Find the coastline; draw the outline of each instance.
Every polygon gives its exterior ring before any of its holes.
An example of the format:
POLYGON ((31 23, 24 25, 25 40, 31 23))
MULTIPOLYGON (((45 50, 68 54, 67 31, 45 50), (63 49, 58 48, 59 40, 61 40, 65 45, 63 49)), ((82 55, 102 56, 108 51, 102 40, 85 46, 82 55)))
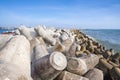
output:
MULTIPOLYGON (((117 52, 113 50, 115 49, 108 49, 104 46, 99 43, 95 38, 80 31, 81 30, 73 29, 70 30, 66 29, 55 29, 46 28, 42 26, 38 26, 34 28, 28 28, 25 26, 23 26, 15 30, 14 34, 10 37, 6 33, 6 38, 2 35, 0 35, 0 38, 4 40, 3 44, 1 39, 1 42, 2 46, 0 46, 1 48, 0 52, 8 47, 9 51, 11 48, 9 47, 13 45, 10 44, 12 44, 16 45, 15 50, 17 50, 16 47, 18 47, 18 48, 21 52, 22 48, 22 44, 20 49, 19 49, 19 45, 21 45, 16 43, 18 42, 19 43, 22 41, 18 40, 23 38, 25 42, 28 42, 25 44, 31 48, 27 50, 31 51, 29 56, 25 54, 27 57, 31 57, 31 61, 26 64, 26 66, 31 63, 33 64, 30 65, 32 68, 32 76, 24 76, 27 78, 33 78, 33 80, 36 80, 36 78, 41 78, 41 80, 45 80, 44 79, 48 80, 49 78, 52 79, 60 80, 64 78, 65 77, 61 77, 61 75, 67 76, 70 75, 69 76, 68 79, 73 77, 71 75, 76 75, 72 78, 75 78, 76 77, 80 79, 80 77, 84 78, 87 80, 91 79, 91 77, 95 80, 95 79, 99 77, 94 78, 96 77, 94 76, 101 76, 101 79, 99 80, 106 80, 119 79, 120 69, 120 53, 115 53, 117 52), (94 73, 97 75, 93 75, 90 77, 91 72, 89 73, 92 69, 93 74, 94 73), (10 41, 15 38, 16 44, 14 42, 10 42, 10 41), (30 45, 27 45, 29 41, 30 45), (73 61, 77 61, 78 64, 76 64, 76 62, 73 61), (98 71, 96 73, 93 70, 98 71), (46 63, 49 62, 50 57, 50 63, 46 63), (50 74, 51 73, 52 73, 51 77, 50 74), (44 66, 44 67, 42 66, 43 64, 44 66), (53 72, 51 72, 52 69, 53 72), (59 73, 62 72, 61 74, 59 73), (43 68, 43 72, 42 70, 43 68)), ((4 62, 5 55, 3 55, 3 57, 4 58, 0 58, 0 60, 2 59, 4 62)), ((30 74, 29 71, 24 70, 29 74, 30 74)), ((18 65, 21 67, 22 70, 24 66, 22 66, 18 65)), ((29 51, 25 50, 23 51, 27 52, 29 51)), ((13 50, 13 52, 16 52, 14 49, 13 50)), ((3 53, 7 55, 9 54, 5 53, 3 53)), ((14 55, 18 55, 15 53, 14 53, 14 55)), ((68 78, 66 76, 65 80, 68 78)), ((22 63, 22 60, 19 62, 22 63)), ((12 56, 10 53, 9 56, 10 54, 12 58, 12 56)), ((23 56, 25 55, 23 54, 22 54, 23 56)), ((14 59, 17 60, 17 58, 14 59)), ((19 57, 21 56, 16 56, 19 57)))

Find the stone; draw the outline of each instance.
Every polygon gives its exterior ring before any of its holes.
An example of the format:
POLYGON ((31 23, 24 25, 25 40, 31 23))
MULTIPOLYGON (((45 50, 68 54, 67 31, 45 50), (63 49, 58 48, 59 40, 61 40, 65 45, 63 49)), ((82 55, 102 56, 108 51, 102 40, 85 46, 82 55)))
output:
POLYGON ((114 67, 119 67, 119 65, 109 60, 108 63, 109 63, 114 67))
POLYGON ((21 35, 23 35, 29 40, 33 39, 32 38, 29 28, 26 27, 26 26, 22 26, 19 28, 17 29, 19 30, 21 35))
POLYGON ((51 53, 55 51, 62 52, 66 51, 65 50, 65 46, 59 42, 57 42, 54 46, 50 47, 47 48, 48 52, 51 53))
POLYGON ((69 38, 68 34, 65 32, 63 32, 61 36, 60 37, 60 38, 62 42, 69 38))
POLYGON ((31 79, 27 79, 27 77, 22 73, 23 72, 19 70, 21 69, 17 66, 11 63, 0 63, 0 73, 1 71, 0 76, 0 80, 33 80, 31 79), (23 78, 25 79, 20 79, 23 78))
POLYGON ((39 37, 39 38, 34 38, 34 39, 32 39, 32 41, 31 41, 32 43, 31 44, 33 44, 31 45, 33 50, 33 53, 32 53, 32 65, 31 66, 32 66, 32 77, 33 77, 33 79, 37 80, 38 79, 39 80, 41 78, 36 74, 35 69, 34 70, 35 63, 39 59, 49 54, 46 49, 46 45, 45 45, 45 42, 43 41, 42 37, 39 37), (33 45, 33 46, 32 45, 33 45))
POLYGON ((110 74, 112 78, 112 80, 120 80, 120 68, 116 67, 115 67, 110 70, 110 74))
POLYGON ((34 51, 34 61, 36 61, 41 58, 49 54, 47 51, 46 46, 45 48, 44 44, 39 44, 35 46, 34 51))
POLYGON ((116 54, 112 56, 112 61, 118 65, 120 65, 120 53, 116 53, 116 54))
POLYGON ((58 52, 54 52, 50 54, 41 58, 36 61, 34 67, 35 67, 35 71, 38 76, 41 76, 39 77, 43 80, 52 80, 56 78, 60 73, 61 71, 65 69, 67 65, 67 61, 66 58, 62 53, 58 52))
POLYGON ((101 58, 98 65, 97 64, 97 68, 103 71, 104 75, 108 74, 108 70, 110 70, 114 67, 109 63, 108 63, 106 59, 102 58, 101 58))
POLYGON ((30 46, 31 50, 30 48, 31 58, 31 62, 33 62, 35 54, 34 53, 34 48, 35 46, 40 44, 40 41, 36 38, 32 38, 34 39, 30 40, 30 46))
POLYGON ((4 47, 7 42, 14 36, 9 34, 7 35, 2 34, 1 36, 0 34, 0 49, 4 47))
MULTIPOLYGON (((15 73, 16 70, 16 73, 21 72, 19 76, 21 76, 21 75, 27 79, 24 80, 31 80, 31 74, 30 59, 30 44, 28 40, 23 36, 18 35, 16 36, 15 36, 9 40, 7 44, 6 43, 5 47, 0 50, 0 56, 1 54, 0 58, 0 62, 2 63, 0 63, 2 66, 1 71, 6 71, 4 72, 3 73, 5 78, 6 77, 11 78, 11 80, 15 80, 14 79, 14 78, 18 78, 18 76, 15 77, 16 74, 15 73), (7 76, 6 72, 7 71, 9 72, 7 76), (12 75, 10 76, 8 77, 8 75, 12 75), (11 67, 8 66, 10 65, 11 67), (12 72, 13 69, 13 74, 12 72), (7 66, 9 67, 6 67, 7 66)), ((2 78, 1 76, 0 78, 2 78)), ((15 79, 16 80, 18 79, 15 79)))
POLYGON ((76 53, 78 45, 75 43, 73 43, 70 48, 67 54, 65 55, 68 57, 75 57, 76 55, 76 53))
POLYGON ((63 46, 65 46, 65 51, 63 52, 65 56, 67 55, 69 51, 71 46, 73 43, 71 39, 70 38, 62 42, 63 46))
POLYGON ((46 31, 42 26, 37 26, 39 27, 34 28, 38 35, 42 37, 46 42, 52 45, 55 45, 56 43, 56 39, 52 38, 54 37, 49 34, 47 33, 50 33, 46 31))
POLYGON ((89 79, 75 74, 71 73, 67 71, 63 71, 55 80, 89 80, 89 79))
POLYGON ((96 68, 92 68, 94 69, 89 70, 84 76, 90 80, 104 80, 104 76, 102 71, 96 68))
POLYGON ((86 73, 88 70, 93 68, 98 64, 99 60, 99 59, 96 55, 92 54, 91 54, 88 56, 89 55, 78 58, 72 57, 68 57, 68 61, 67 70, 72 73, 79 74, 77 75, 82 75, 86 73))
POLYGON ((20 35, 20 32, 17 28, 15 31, 15 35, 20 35))

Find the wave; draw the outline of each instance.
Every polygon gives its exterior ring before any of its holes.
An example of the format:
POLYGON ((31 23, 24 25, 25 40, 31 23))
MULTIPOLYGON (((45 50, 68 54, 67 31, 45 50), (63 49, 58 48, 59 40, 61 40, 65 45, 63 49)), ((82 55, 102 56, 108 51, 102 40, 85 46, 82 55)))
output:
POLYGON ((114 49, 115 53, 118 52, 120 52, 120 44, 111 43, 111 42, 106 40, 106 41, 101 40, 97 40, 99 43, 106 47, 106 49, 112 49, 110 48, 114 49))
POLYGON ((84 33, 96 39, 94 40, 100 43, 108 49, 112 48, 113 49, 117 52, 120 52, 120 42, 119 44, 120 40, 120 30, 109 29, 103 30, 105 29, 101 30, 97 29, 99 30, 83 30, 84 33))

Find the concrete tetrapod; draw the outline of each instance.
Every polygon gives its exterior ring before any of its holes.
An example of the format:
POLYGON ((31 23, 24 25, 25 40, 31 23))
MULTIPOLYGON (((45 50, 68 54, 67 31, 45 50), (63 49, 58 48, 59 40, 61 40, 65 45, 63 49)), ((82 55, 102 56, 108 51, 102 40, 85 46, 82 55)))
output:
POLYGON ((98 64, 99 60, 98 56, 94 54, 92 54, 78 58, 72 57, 68 57, 68 62, 67 69, 68 71, 76 74, 81 75, 85 74, 88 70, 93 68, 98 64))
POLYGON ((76 55, 77 44, 75 43, 73 43, 70 48, 68 53, 66 53, 66 56, 69 57, 75 57, 76 55))
POLYGON ((35 72, 34 67, 34 63, 39 59, 49 54, 46 49, 46 46, 41 36, 39 39, 37 38, 32 39, 31 42, 31 46, 33 51, 32 56, 32 76, 34 80, 35 80, 39 79, 37 80, 41 79, 39 77, 35 72))
MULTIPOLYGON (((24 42, 19 40, 25 40, 26 41, 25 39, 27 39, 24 36, 16 36, 12 38, 8 41, 8 43, 0 50, 0 60, 2 60, 7 62, 10 62, 18 47, 19 47, 19 44, 21 44, 21 45, 24 44, 24 42), (23 38, 23 39, 22 39, 23 38)), ((28 41, 27 42, 28 43, 28 41)), ((26 42, 25 43, 26 43, 26 42)))
POLYGON ((112 80, 120 80, 120 68, 116 67, 115 67, 110 70, 110 74, 112 78, 112 80))
POLYGON ((34 28, 35 30, 38 34, 40 36, 48 43, 52 44, 50 45, 55 45, 56 43, 56 39, 55 39, 50 35, 49 35, 45 29, 41 26, 37 26, 39 27, 34 28))
POLYGON ((30 65, 30 44, 28 40, 23 36, 16 36, 12 38, 11 39, 1 51, 0 49, 0 63, 1 61, 0 66, 1 64, 0 68, 1 66, 0 70, 1 69, 0 71, 3 73, 0 73, 0 79, 2 80, 6 79, 4 80, 22 80, 22 79, 19 78, 24 78, 23 80, 27 80, 31 80, 31 76, 29 75, 31 75, 30 70, 31 72, 30 65), (21 76, 23 77, 20 77, 21 76))
POLYGON ((8 62, 4 63, 0 63, 0 80, 31 80, 26 78, 26 77, 20 69, 19 67, 11 63, 6 63, 8 62))
POLYGON ((44 45, 43 44, 39 44, 35 46, 34 51, 34 61, 35 61, 49 54, 46 49, 44 45))
POLYGON ((10 39, 11 38, 14 36, 9 34, 10 35, 2 35, 4 34, 0 35, 0 49, 4 47, 5 45, 10 39))
POLYGON ((89 79, 75 74, 71 73, 67 71, 63 71, 57 78, 57 79, 54 80, 89 80, 89 79))
POLYGON ((114 67, 109 63, 108 63, 106 59, 102 58, 101 58, 98 65, 97 64, 97 68, 103 71, 103 72, 105 76, 108 72, 108 70, 110 70, 114 67))
POLYGON ((30 32, 29 28, 25 27, 27 26, 23 26, 19 28, 18 29, 21 35, 24 35, 28 40, 32 40, 32 36, 30 32))
POLYGON ((103 79, 104 75, 103 77, 103 72, 100 70, 96 68, 89 70, 85 75, 86 78, 89 78, 89 80, 105 80, 103 79))
POLYGON ((34 65, 35 69, 35 72, 39 75, 42 80, 52 80, 56 78, 60 73, 63 69, 65 69, 67 65, 67 61, 66 58, 62 53, 58 52, 54 52, 50 54, 39 59, 35 62, 35 67, 34 65))
MULTIPOLYGON (((18 46, 16 50, 14 57, 13 55, 12 63, 20 67, 21 71, 23 71, 25 76, 27 76, 27 79, 30 79, 31 73, 31 66, 30 62, 31 64, 30 53, 30 44, 28 40, 23 36, 15 36, 20 38, 19 41, 18 46), (21 66, 21 64, 22 64, 22 65, 21 66), (24 65, 24 66, 23 67, 23 65, 24 65)), ((17 43, 16 42, 16 44, 17 44, 17 43)))
POLYGON ((65 48, 65 50, 63 52, 66 57, 68 53, 70 48, 73 43, 71 39, 69 38, 64 41, 62 43, 65 48))
POLYGON ((55 52, 53 51, 64 52, 65 50, 65 46, 59 42, 56 42, 56 44, 54 46, 47 48, 47 51, 50 53, 55 52))
POLYGON ((34 39, 30 40, 30 46, 31 50, 30 48, 31 58, 31 62, 33 62, 34 58, 34 54, 35 56, 34 51, 34 47, 40 43, 40 41, 36 38, 32 38, 34 39))

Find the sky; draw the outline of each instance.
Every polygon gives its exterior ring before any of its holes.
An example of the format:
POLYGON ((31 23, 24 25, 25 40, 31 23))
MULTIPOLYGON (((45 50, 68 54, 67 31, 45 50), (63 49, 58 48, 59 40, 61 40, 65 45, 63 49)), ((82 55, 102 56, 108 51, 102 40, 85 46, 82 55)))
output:
POLYGON ((73 28, 90 29, 120 29, 120 0, 0 0, 0 26, 8 26, 6 27, 20 26, 21 24, 25 25, 30 26, 44 25, 49 26, 73 28))

